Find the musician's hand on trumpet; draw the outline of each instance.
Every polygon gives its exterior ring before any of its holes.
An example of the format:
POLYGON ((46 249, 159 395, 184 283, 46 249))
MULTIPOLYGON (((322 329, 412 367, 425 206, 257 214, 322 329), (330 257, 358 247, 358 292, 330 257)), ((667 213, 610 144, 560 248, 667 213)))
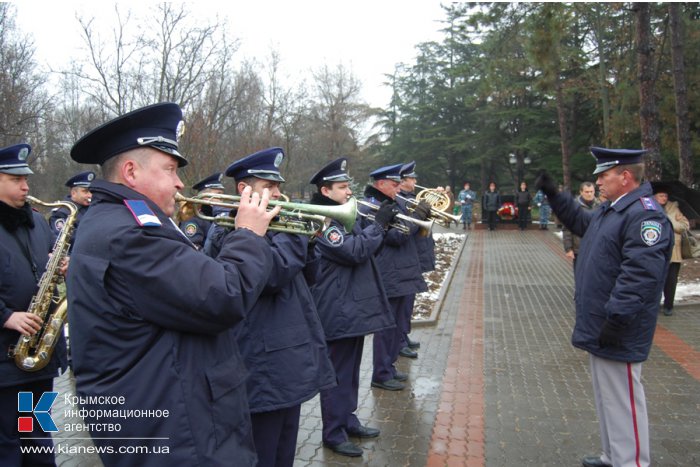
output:
POLYGON ((388 200, 384 200, 377 211, 374 215, 374 221, 378 224, 385 230, 387 229, 389 225, 393 222, 396 217, 398 213, 398 210, 395 203, 388 200))
POLYGON ((252 231, 258 235, 262 236, 266 233, 270 221, 279 215, 281 208, 279 205, 270 210, 267 210, 270 197, 270 191, 265 188, 261 197, 257 192, 252 192, 252 187, 246 186, 241 195, 235 219, 235 225, 236 229, 244 228, 252 231))
POLYGON ((413 209, 413 217, 419 220, 424 221, 430 217, 432 207, 428 202, 424 201, 420 201, 413 209))

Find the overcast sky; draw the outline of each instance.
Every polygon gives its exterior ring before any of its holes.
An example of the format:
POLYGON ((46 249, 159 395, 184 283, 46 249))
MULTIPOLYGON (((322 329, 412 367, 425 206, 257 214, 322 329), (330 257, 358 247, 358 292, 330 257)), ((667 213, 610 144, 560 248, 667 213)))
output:
MULTIPOLYGON (((392 73, 396 63, 413 61, 416 45, 421 42, 442 39, 439 31, 444 14, 439 0, 352 0, 348 1, 324 0, 263 0, 229 1, 224 0, 217 2, 192 2, 196 14, 224 17, 228 20, 228 35, 241 39, 240 55, 265 62, 272 47, 280 52, 283 71, 292 77, 308 74, 309 70, 325 64, 332 66, 342 63, 363 83, 363 98, 373 106, 384 107, 389 103, 390 91, 381 84, 385 81, 384 74, 392 73)), ((34 37, 38 61, 58 69, 71 58, 83 52, 76 15, 79 11, 83 16, 114 21, 114 3, 99 1, 85 3, 61 1, 45 2, 16 1, 19 27, 34 37)), ((120 10, 132 9, 135 14, 146 14, 145 2, 119 2, 120 10)))

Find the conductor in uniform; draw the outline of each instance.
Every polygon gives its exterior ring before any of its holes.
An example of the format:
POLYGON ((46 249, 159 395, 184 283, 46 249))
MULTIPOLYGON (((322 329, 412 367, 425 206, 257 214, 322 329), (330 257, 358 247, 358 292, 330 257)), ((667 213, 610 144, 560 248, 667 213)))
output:
MULTIPOLYGON (((413 224, 409 223, 404 226, 409 230, 408 234, 394 227, 388 229, 382 245, 375 255, 381 273, 382 281, 397 327, 388 329, 375 333, 373 340, 373 364, 372 387, 387 390, 396 391, 404 389, 408 375, 397 370, 394 365, 398 358, 403 334, 400 328, 400 318, 407 308, 412 306, 414 295, 428 289, 421 273, 417 249, 411 236, 419 229, 413 224)), ((379 168, 370 174, 374 182, 365 188, 364 196, 367 201, 380 207, 383 203, 394 203, 400 188, 401 174, 405 164, 397 164, 379 168)), ((423 203, 414 210, 414 216, 424 221, 431 211, 423 203)), ((411 215, 403 208, 396 204, 396 208, 402 215, 411 215)))
MULTIPOLYGON (((189 219, 180 222, 179 227, 195 246, 198 250, 202 249, 208 232, 212 222, 196 216, 194 216, 189 219)), ((223 194, 225 188, 222 182, 223 173, 217 172, 201 180, 192 186, 192 189, 198 192, 198 194, 223 194)), ((209 217, 213 217, 213 207, 209 205, 203 205, 199 207, 203 214, 209 217)))
MULTIPOLYGON (((355 413, 357 409, 361 362, 364 344, 364 336, 379 331, 395 328, 395 321, 386 296, 374 255, 381 246, 389 224, 394 218, 397 210, 391 205, 382 206, 374 215, 374 221, 362 228, 358 219, 351 232, 346 232, 341 223, 336 220, 316 238, 316 249, 321 256, 317 281, 311 289, 325 333, 330 358, 336 373, 338 386, 321 391, 321 410, 323 425, 323 444, 337 453, 351 457, 361 456, 363 451, 360 446, 350 441, 348 437, 371 438, 379 436, 380 430, 362 425, 355 413)), ((311 197, 312 204, 334 206, 345 205, 352 194, 350 183, 353 179, 348 175, 346 158, 339 158, 327 164, 311 178, 310 184, 316 185, 318 191, 311 197)))
POLYGON ((583 457, 582 464, 587 467, 618 466, 648 466, 650 462, 648 419, 644 389, 641 379, 642 363, 648 358, 657 320, 661 294, 673 244, 673 230, 662 209, 653 198, 651 184, 642 181, 644 176, 643 150, 613 149, 594 147, 590 149, 596 160, 596 183, 606 201, 593 211, 582 208, 569 193, 559 192, 555 183, 548 174, 542 173, 535 184, 548 197, 557 216, 573 234, 582 237, 575 267, 575 286, 576 320, 572 338, 573 345, 588 352, 596 406, 599 419, 602 455, 583 457))
POLYGON ((272 268, 272 253, 263 236, 270 220, 279 209, 267 210, 268 191, 259 196, 245 189, 235 221, 238 228, 224 237, 221 254, 215 260, 199 253, 171 219, 175 209, 174 194, 184 187, 177 171, 188 162, 178 151, 177 129, 183 113, 176 103, 160 103, 133 111, 112 120, 86 134, 72 147, 71 156, 76 162, 101 165, 103 178, 92 182, 93 201, 81 224, 81 233, 74 245, 67 281, 73 362, 77 394, 88 413, 86 421, 105 466, 228 465, 254 466, 256 462, 245 388, 246 371, 232 335, 225 331, 242 321, 263 289, 272 268), (119 450, 140 448, 149 450, 124 454, 119 450), (100 417, 92 414, 97 409, 104 411, 100 417))
MULTIPOLYGON (((324 333, 306 278, 306 272, 312 277, 319 260, 307 235, 283 232, 268 232, 265 239, 272 252, 272 269, 263 291, 245 320, 233 330, 250 375, 247 384, 254 438, 260 467, 292 467, 295 455, 301 404, 317 395, 320 391, 335 386, 335 373, 328 357, 324 333)), ((281 197, 280 186, 284 181, 279 168, 284 159, 283 148, 273 147, 256 152, 233 163, 225 170, 225 176, 234 177, 238 193, 252 188, 253 193, 268 189, 273 199, 281 197)))
POLYGON ((32 392, 32 406, 37 403, 44 392, 52 391, 54 377, 58 376, 58 369, 65 371, 67 364, 65 343, 62 334, 47 366, 38 371, 30 372, 18 368, 8 351, 17 343, 21 336, 30 336, 40 331, 42 319, 36 314, 26 312, 38 288, 37 283, 44 272, 54 243, 54 236, 42 215, 34 211, 26 201, 29 190, 28 176, 33 174, 27 162, 32 148, 27 144, 19 144, 0 149, 0 256, 4 264, 0 271, 0 394, 0 463, 7 467, 34 466, 55 466, 53 452, 27 452, 26 448, 50 449, 54 446, 49 432, 44 432, 35 421, 29 428, 17 426, 19 418, 30 414, 18 412, 18 392, 32 392))
MULTIPOLYGON (((90 204, 91 198, 90 185, 96 174, 91 171, 87 171, 77 174, 66 181, 65 186, 70 187, 70 194, 66 196, 66 200, 72 202, 78 208, 76 220, 74 226, 76 232, 80 221, 86 212, 90 204)), ((70 213, 66 207, 61 206, 52 210, 49 220, 49 224, 55 235, 59 234, 65 224, 66 219, 70 213)))

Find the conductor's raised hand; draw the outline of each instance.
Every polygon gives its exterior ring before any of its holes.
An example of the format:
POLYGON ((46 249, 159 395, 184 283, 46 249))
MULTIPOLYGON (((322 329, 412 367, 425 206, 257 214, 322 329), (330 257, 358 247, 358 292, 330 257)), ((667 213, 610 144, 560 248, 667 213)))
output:
POLYGON ((270 199, 270 191, 264 188, 262 196, 252 190, 251 186, 246 186, 241 194, 238 210, 235 219, 235 223, 236 229, 247 229, 252 231, 258 235, 263 236, 266 232, 270 221, 279 214, 281 207, 277 205, 274 209, 268 210, 268 203, 270 199))

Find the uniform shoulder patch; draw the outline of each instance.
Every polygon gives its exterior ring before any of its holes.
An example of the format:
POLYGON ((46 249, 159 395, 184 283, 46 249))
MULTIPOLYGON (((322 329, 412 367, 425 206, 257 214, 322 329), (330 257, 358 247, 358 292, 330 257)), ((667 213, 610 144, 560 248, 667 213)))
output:
POLYGON ((130 211, 140 226, 145 227, 158 227, 162 225, 162 223, 144 200, 124 200, 124 203, 130 211))
POLYGON ((331 245, 335 247, 342 245, 344 241, 344 237, 343 234, 338 227, 332 226, 323 231, 323 236, 327 242, 331 245))
POLYGON ((646 245, 651 246, 655 245, 661 238, 662 227, 661 223, 654 221, 648 220, 646 221, 642 221, 641 226, 641 230, 640 234, 642 239, 646 245))
POLYGON ((642 204, 644 209, 648 211, 656 211, 657 209, 656 205, 652 200, 650 197, 641 197, 640 200, 642 204))
POLYGON ((63 228, 66 222, 64 218, 57 218, 54 222, 54 229, 57 231, 61 231, 63 228))
POLYGON ((198 228, 196 223, 192 222, 187 222, 189 223, 186 223, 184 228, 183 230, 186 236, 191 237, 193 237, 197 232, 198 228))

